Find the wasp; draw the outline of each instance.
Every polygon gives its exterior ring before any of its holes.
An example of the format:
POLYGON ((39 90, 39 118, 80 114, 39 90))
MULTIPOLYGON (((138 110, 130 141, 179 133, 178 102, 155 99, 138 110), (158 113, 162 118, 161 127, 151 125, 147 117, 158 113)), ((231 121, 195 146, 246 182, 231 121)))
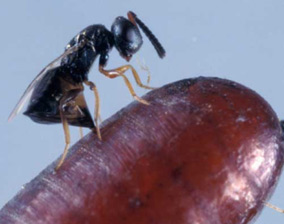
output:
POLYGON ((160 58, 165 57, 165 50, 157 39, 150 30, 133 12, 129 11, 127 15, 128 19, 121 16, 117 17, 113 23, 110 31, 103 25, 99 24, 88 26, 76 35, 67 45, 63 54, 58 57, 44 68, 29 85, 12 112, 9 117, 9 121, 18 114, 24 106, 26 102, 29 102, 26 110, 23 114, 29 117, 35 122, 45 124, 63 123, 65 138, 65 148, 60 160, 55 168, 57 169, 62 165, 67 154, 70 143, 69 125, 89 128, 96 132, 100 140, 101 136, 98 122, 99 118, 100 104, 98 91, 96 85, 92 82, 88 80, 88 74, 94 61, 99 57, 99 72, 109 78, 122 77, 132 96, 141 103, 148 104, 148 102, 137 96, 130 82, 124 73, 128 70, 131 71, 137 84, 143 88, 150 89, 152 88, 142 83, 136 70, 130 65, 126 65, 110 70, 105 69, 109 58, 109 54, 113 47, 117 49, 121 57, 129 62, 131 58, 141 47, 143 42, 139 27, 151 42, 160 58), (94 92, 95 100, 95 115, 93 120, 90 113, 83 93, 84 85, 88 86, 94 92))

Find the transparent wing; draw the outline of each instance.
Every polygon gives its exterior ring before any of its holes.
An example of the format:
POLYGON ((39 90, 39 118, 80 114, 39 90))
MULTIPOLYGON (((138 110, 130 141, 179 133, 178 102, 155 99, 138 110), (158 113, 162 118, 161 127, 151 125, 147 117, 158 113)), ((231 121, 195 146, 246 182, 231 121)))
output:
POLYGON ((61 55, 44 68, 29 85, 20 99, 11 113, 8 119, 8 121, 11 121, 22 109, 26 103, 30 98, 37 84, 50 70, 60 66, 62 61, 66 56, 71 54, 76 51, 80 48, 85 45, 85 42, 82 42, 82 43, 69 48, 61 55))

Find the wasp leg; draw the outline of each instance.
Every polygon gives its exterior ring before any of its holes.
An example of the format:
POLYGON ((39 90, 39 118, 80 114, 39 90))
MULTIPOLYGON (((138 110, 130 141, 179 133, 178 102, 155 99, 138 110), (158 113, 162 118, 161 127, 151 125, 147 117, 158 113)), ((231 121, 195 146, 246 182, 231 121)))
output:
POLYGON ((99 139, 102 140, 102 139, 99 126, 100 114, 100 101, 98 91, 96 86, 93 82, 89 81, 84 81, 85 84, 90 87, 90 89, 94 92, 95 98, 95 108, 94 117, 96 128, 97 134, 99 139))
POLYGON ((131 69, 135 78, 136 81, 139 86, 148 89, 153 89, 150 87, 146 86, 142 84, 138 75, 134 68, 130 65, 126 65, 115 69, 109 70, 104 70, 103 66, 99 66, 99 71, 103 74, 109 78, 115 78, 119 76, 123 77, 125 83, 134 99, 141 103, 148 105, 149 105, 149 103, 141 98, 137 96, 130 82, 127 77, 123 74, 126 70, 131 69))
POLYGON ((63 113, 63 105, 64 104, 60 103, 60 115, 63 126, 65 138, 65 146, 63 154, 55 169, 58 170, 60 168, 64 161, 68 152, 69 147, 70 143, 70 133, 67 119, 66 118, 63 113))
POLYGON ((145 85, 142 83, 140 78, 137 72, 134 68, 133 66, 129 65, 126 65, 119 67, 115 69, 109 70, 104 70, 102 66, 100 66, 100 72, 102 72, 104 74, 102 71, 106 72, 106 73, 110 74, 114 73, 123 74, 128 70, 130 69, 132 73, 132 75, 133 75, 138 86, 142 87, 140 88, 151 89, 156 89, 153 87, 151 87, 147 85, 145 85))
POLYGON ((79 127, 80 138, 82 139, 83 137, 83 128, 81 127, 79 127))
POLYGON ((148 67, 145 63, 144 58, 142 63, 141 59, 137 56, 137 62, 141 69, 147 72, 147 85, 150 83, 151 77, 150 69, 148 67))
POLYGON ((264 205, 275 210, 276 211, 280 213, 284 213, 284 209, 282 209, 271 204, 267 202, 264 202, 264 205))

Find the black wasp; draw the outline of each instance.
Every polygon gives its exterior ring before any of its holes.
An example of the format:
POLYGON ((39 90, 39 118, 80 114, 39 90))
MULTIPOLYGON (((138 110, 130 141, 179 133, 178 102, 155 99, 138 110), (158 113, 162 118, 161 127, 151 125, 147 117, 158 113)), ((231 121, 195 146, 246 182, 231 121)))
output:
POLYGON ((95 59, 99 56, 99 72, 110 78, 115 78, 121 76, 124 80, 130 92, 135 99, 142 103, 147 104, 147 102, 137 96, 132 87, 124 72, 130 69, 138 85, 143 88, 150 89, 150 87, 143 85, 135 69, 130 65, 121 66, 115 69, 109 70, 104 69, 107 63, 109 57, 109 53, 114 46, 119 52, 121 57, 129 61, 133 55, 139 50, 143 42, 138 26, 139 26, 148 38, 156 50, 160 58, 165 57, 165 51, 157 39, 143 22, 132 12, 127 12, 128 19, 120 16, 115 19, 110 32, 104 25, 93 25, 89 26, 83 30, 70 41, 66 47, 64 53, 53 61, 41 71, 28 87, 9 117, 10 120, 19 113, 25 103, 29 100, 29 104, 24 114, 31 118, 35 122, 46 124, 59 123, 63 123, 65 138, 65 147, 64 152, 56 168, 57 169, 61 166, 67 154, 70 142, 70 137, 68 124, 81 127, 87 127, 97 132, 98 137, 101 138, 98 122, 99 112, 99 97, 97 89, 94 83, 88 81, 88 73, 95 59), (94 93, 96 99, 95 114, 95 124, 94 124, 86 103, 83 93, 84 88, 83 84, 87 85, 94 93))

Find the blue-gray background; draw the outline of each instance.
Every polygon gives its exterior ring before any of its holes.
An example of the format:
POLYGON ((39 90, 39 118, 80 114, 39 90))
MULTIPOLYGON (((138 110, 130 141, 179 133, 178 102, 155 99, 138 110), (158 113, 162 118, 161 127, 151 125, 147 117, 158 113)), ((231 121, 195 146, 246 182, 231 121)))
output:
MULTIPOLYGON (((284 91, 284 22, 284 0, 240 0, 236 1, 188 0, 179 1, 165 0, 156 1, 144 0, 137 1, 125 0, 120 1, 94 0, 64 0, 56 1, 30 0, 14 1, 1 1, 0 13, 1 43, 0 59, 1 69, 1 84, 0 93, 1 99, 0 122, 1 137, 0 162, 0 208, 24 185, 61 154, 64 146, 64 137, 61 125, 40 125, 32 122, 26 117, 22 115, 17 116, 10 124, 6 119, 19 98, 27 86, 40 70, 60 54, 67 43, 77 32, 91 24, 100 23, 110 27, 115 17, 121 15, 126 16, 127 10, 133 10, 149 26, 165 47, 168 53, 164 60, 159 59, 150 43, 144 37, 144 44, 138 56, 144 59, 152 74, 151 86, 160 86, 172 81, 201 75, 206 76, 216 76, 233 80, 241 83, 255 90, 270 103, 280 118, 284 119, 284 103, 283 99, 284 91)), ((89 75, 90 79, 97 84, 101 98, 102 109, 101 114, 103 119, 107 118, 133 100, 121 79, 110 80, 99 74, 96 62, 89 75)), ((266 207, 256 223, 263 224, 272 223, 276 224, 284 222, 284 216, 266 207)), ((282 177, 275 193, 270 201, 284 209, 284 181, 282 177)), ((111 53, 108 68, 112 68, 125 64, 125 60, 121 59, 114 48, 111 53)), ((135 56, 131 62, 138 70, 143 80, 147 80, 145 72, 140 71, 135 56)), ((79 138, 78 129, 72 128, 72 143, 76 142, 79 138)), ((93 107, 93 96, 86 90, 91 110, 93 107)), ((136 87, 138 95, 143 95, 146 91, 136 87)))

